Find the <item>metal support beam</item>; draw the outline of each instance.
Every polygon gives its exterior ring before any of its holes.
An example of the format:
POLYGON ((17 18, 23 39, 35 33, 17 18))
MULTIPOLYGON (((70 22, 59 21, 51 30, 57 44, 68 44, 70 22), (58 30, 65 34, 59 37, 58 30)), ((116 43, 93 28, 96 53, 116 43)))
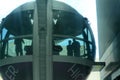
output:
POLYGON ((105 62, 94 62, 93 64, 92 71, 101 71, 105 66, 105 62))
POLYGON ((38 64, 39 68, 39 71, 38 69, 39 73, 39 80, 46 80, 46 40, 47 26, 47 0, 36 0, 37 6, 38 20, 38 29, 39 41, 38 45, 39 43, 39 50, 38 57, 37 57, 39 61, 39 66, 38 64))
POLYGON ((51 46, 52 42, 52 0, 36 0, 36 3, 34 15, 34 23, 33 38, 33 80, 52 80, 52 44, 51 46))

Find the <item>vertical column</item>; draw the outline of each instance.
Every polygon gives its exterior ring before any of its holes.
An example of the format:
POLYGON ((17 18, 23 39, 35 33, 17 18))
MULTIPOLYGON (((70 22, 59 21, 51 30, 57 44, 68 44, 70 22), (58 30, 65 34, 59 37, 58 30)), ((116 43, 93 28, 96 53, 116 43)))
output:
POLYGON ((36 3, 34 15, 34 23, 33 38, 33 80, 52 80, 52 44, 51 46, 52 40, 52 3, 51 5, 52 1, 53 0, 36 0, 36 3))
MULTIPOLYGON (((2 28, 1 23, 0 21, 0 23, 0 42, 2 39, 2 31, 1 26, 2 28)), ((1 41, 0 43, 0 53, 1 51, 1 41)))
POLYGON ((39 41, 38 45, 39 43, 39 57, 38 55, 39 61, 39 77, 40 75, 39 80, 46 80, 46 45, 47 47, 46 42, 47 28, 47 0, 36 0, 37 6, 38 20, 38 29, 39 41))
POLYGON ((52 34, 53 22, 52 9, 52 4, 53 6, 52 2, 53 4, 53 0, 48 0, 47 7, 47 50, 46 48, 47 52, 46 63, 47 67, 46 65, 46 80, 53 80, 53 76, 52 73, 53 75, 52 71, 53 73, 53 68, 52 64, 53 66, 52 60, 53 62, 52 57, 52 34))

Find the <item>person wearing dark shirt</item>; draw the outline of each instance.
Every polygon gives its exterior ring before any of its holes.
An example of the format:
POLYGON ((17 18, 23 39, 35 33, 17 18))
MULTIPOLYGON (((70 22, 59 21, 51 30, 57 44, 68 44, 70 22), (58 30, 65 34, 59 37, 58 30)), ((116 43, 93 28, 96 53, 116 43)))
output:
POLYGON ((74 39, 73 38, 73 43, 72 44, 74 56, 79 57, 80 55, 80 43, 74 39))
POLYGON ((73 56, 73 53, 72 42, 71 40, 68 41, 67 50, 67 55, 69 56, 73 56))
POLYGON ((22 43, 24 43, 23 39, 19 38, 18 38, 14 40, 15 48, 16 55, 19 56, 19 52, 21 56, 22 55, 23 55, 22 47, 22 43))

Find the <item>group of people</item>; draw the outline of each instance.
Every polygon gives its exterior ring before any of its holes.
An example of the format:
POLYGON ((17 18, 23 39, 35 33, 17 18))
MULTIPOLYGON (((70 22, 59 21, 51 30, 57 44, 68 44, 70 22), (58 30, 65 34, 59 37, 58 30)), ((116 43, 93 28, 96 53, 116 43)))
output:
POLYGON ((67 49, 67 55, 70 56, 74 56, 79 57, 80 55, 80 47, 81 47, 79 42, 74 39, 73 38, 73 43, 70 39, 68 42, 67 49))
MULTIPOLYGON (((80 47, 81 47, 79 42, 74 39, 72 40, 74 41, 69 40, 68 42, 67 49, 67 55, 70 56, 74 56, 79 57, 80 55, 80 47)), ((14 40, 16 54, 17 56, 22 55, 23 55, 22 44, 23 43, 24 43, 23 39, 18 38, 20 39, 15 39, 15 42, 14 40)), ((61 46, 59 45, 55 45, 55 43, 53 40, 53 54, 55 55, 59 55, 59 51, 60 52, 63 50, 61 46)), ((31 50, 33 49, 29 48, 31 49, 27 49, 30 47, 28 45, 26 48, 25 46, 25 51, 28 52, 33 52, 31 50)))
MULTIPOLYGON (((66 45, 67 51, 67 55, 70 56, 74 56, 79 57, 80 55, 80 46, 81 48, 80 42, 79 42, 74 39, 72 40, 74 41, 69 40, 68 43, 67 47, 66 45)), ((64 49, 59 45, 55 45, 55 42, 53 42, 53 55, 59 55, 59 53, 64 49)))

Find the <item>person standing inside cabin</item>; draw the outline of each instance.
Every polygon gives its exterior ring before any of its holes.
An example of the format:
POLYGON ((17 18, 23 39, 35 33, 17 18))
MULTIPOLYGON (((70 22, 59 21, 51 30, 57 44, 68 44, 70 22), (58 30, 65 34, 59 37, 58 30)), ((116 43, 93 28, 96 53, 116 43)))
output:
POLYGON ((80 43, 74 39, 73 40, 72 46, 73 50, 74 56, 79 57, 80 57, 80 43))
POLYGON ((67 55, 69 56, 73 56, 73 53, 72 42, 71 40, 68 41, 67 50, 67 55))
POLYGON ((17 56, 19 56, 20 53, 20 56, 23 55, 22 44, 23 43, 24 43, 23 39, 21 38, 16 38, 14 41, 15 47, 15 51, 17 56))

